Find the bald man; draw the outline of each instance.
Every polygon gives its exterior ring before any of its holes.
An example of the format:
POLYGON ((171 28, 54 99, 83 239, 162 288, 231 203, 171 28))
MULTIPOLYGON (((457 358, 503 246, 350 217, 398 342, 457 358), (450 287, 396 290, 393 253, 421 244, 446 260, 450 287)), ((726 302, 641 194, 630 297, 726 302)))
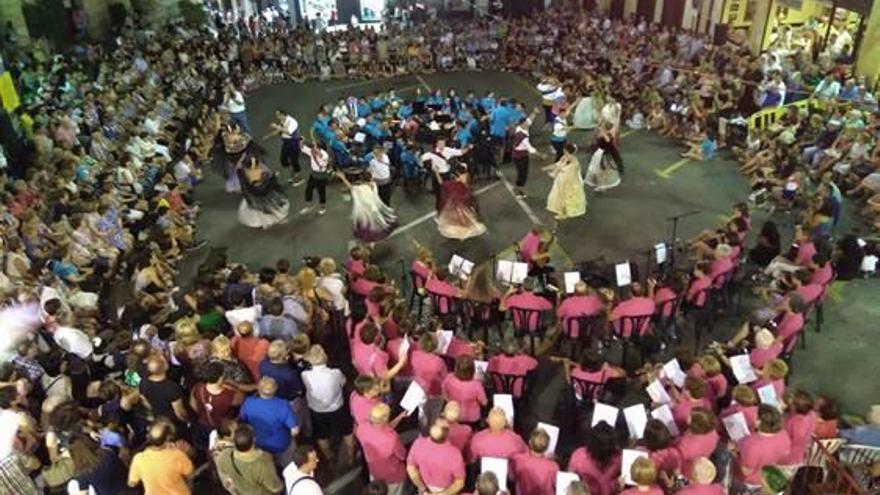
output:
POLYGON ((470 441, 468 460, 472 463, 479 462, 482 457, 496 457, 511 460, 514 455, 527 452, 528 448, 523 439, 508 427, 508 423, 505 412, 499 408, 493 408, 489 413, 487 420, 488 427, 474 435, 470 441))
POLYGON ((462 454, 448 441, 449 425, 445 419, 439 418, 429 427, 429 436, 418 438, 411 447, 407 461, 407 471, 410 479, 420 493, 434 493, 457 494, 463 489, 465 481, 465 466, 462 454))
POLYGON ((277 389, 277 382, 272 377, 263 377, 259 382, 256 395, 247 398, 240 409, 239 419, 253 426, 256 443, 258 447, 272 454, 277 465, 282 468, 290 463, 295 445, 293 438, 299 434, 298 420, 289 402, 275 396, 277 389))
POLYGON ((361 445, 368 468, 372 479, 385 482, 388 486, 388 495, 401 495, 407 475, 406 466, 407 452, 399 436, 390 423, 390 409, 387 404, 381 403, 376 405, 371 409, 368 423, 362 425, 357 428, 356 436, 361 445))
MULTIPOLYGON (((557 308, 557 320, 563 332, 568 330, 569 320, 573 318, 593 316, 598 314, 604 309, 604 305, 602 301, 598 296, 584 281, 580 280, 575 285, 574 290, 574 294, 562 301, 557 308)), ((572 333, 571 338, 579 338, 580 329, 577 324, 571 324, 572 333)))
POLYGON ((453 445, 464 455, 466 453, 468 444, 473 433, 472 428, 468 425, 459 423, 460 415, 460 404, 456 401, 449 401, 444 408, 442 416, 449 423, 449 442, 453 445))
POLYGON ((192 463, 185 453, 174 445, 172 427, 164 422, 157 422, 149 427, 146 442, 147 446, 144 450, 133 457, 128 476, 128 484, 131 488, 143 483, 145 495, 187 495, 191 493, 187 483, 188 477, 192 475, 194 468, 192 463))

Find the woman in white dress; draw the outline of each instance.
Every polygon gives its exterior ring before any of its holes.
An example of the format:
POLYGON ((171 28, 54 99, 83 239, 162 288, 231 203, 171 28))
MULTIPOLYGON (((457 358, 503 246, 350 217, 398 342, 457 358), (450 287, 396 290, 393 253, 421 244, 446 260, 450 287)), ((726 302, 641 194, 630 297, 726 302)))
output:
POLYGON ((612 160, 603 159, 607 149, 613 146, 613 139, 612 128, 610 124, 605 122, 597 129, 595 138, 596 142, 591 160, 589 164, 584 182, 591 187, 597 192, 601 192, 615 187, 619 185, 621 181, 620 175, 616 164, 607 163, 612 160))
POLYGON ((559 161, 544 168, 555 179, 547 200, 547 210, 553 213, 558 220, 581 216, 586 213, 587 201, 584 189, 584 182, 581 175, 580 162, 576 155, 577 147, 572 143, 568 143, 563 150, 563 155, 559 161))
POLYGON ((574 103, 573 126, 578 129, 593 129, 597 126, 598 122, 599 109, 601 108, 602 104, 600 95, 596 94, 582 96, 574 103))
POLYGON ((281 187, 274 172, 258 161, 253 155, 248 162, 238 168, 237 172, 240 180, 243 197, 238 210, 238 218, 241 223, 249 227, 267 229, 271 226, 288 221, 289 202, 284 191, 281 187))
POLYGON ((379 196, 377 187, 369 172, 361 173, 350 182, 342 172, 337 172, 337 177, 351 190, 352 206, 353 233, 356 238, 371 244, 385 239, 398 225, 398 220, 393 209, 386 205, 379 196))

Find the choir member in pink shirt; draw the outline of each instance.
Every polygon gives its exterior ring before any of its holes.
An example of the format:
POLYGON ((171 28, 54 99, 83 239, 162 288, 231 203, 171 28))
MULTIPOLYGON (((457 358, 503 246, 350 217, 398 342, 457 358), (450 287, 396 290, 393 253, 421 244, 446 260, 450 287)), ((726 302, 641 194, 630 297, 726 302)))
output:
POLYGON ((784 429, 788 434, 791 441, 791 450, 789 456, 782 462, 786 465, 798 465, 803 463, 805 455, 811 443, 817 422, 817 415, 814 409, 814 402, 812 396, 803 390, 795 389, 789 396, 787 402, 788 413, 784 420, 784 429))
POLYGON ((439 418, 429 427, 429 436, 418 438, 411 446, 407 460, 407 472, 410 479, 420 493, 441 493, 455 494, 460 492, 464 487, 465 479, 465 464, 462 455, 457 448, 448 441, 449 428, 445 419, 439 418))
POLYGON ((537 427, 530 436, 527 452, 514 455, 512 461, 512 476, 515 481, 517 495, 553 495, 555 491, 555 481, 559 466, 555 461, 546 457, 550 442, 550 438, 546 431, 537 427))
POLYGON ((381 404, 382 402, 380 397, 383 391, 382 382, 371 376, 361 375, 354 380, 354 389, 350 395, 349 404, 350 412, 354 421, 355 434, 359 425, 364 424, 368 422, 370 413, 375 406, 381 404))
POLYGON ((576 473, 589 487, 591 495, 612 495, 616 493, 618 485, 617 481, 621 471, 621 458, 620 451, 617 445, 617 435, 613 428, 606 423, 602 422, 588 431, 585 440, 585 446, 577 448, 569 459, 568 471, 576 473))
POLYGON ((455 401, 448 401, 443 410, 442 417, 449 423, 449 433, 448 440, 453 445, 465 456, 469 443, 473 433, 471 426, 459 423, 460 411, 460 405, 455 401))
MULTIPOLYGON (((494 356, 489 359, 487 366, 487 373, 497 373, 505 375, 524 376, 537 367, 538 363, 536 359, 521 352, 521 348, 518 340, 514 338, 506 338, 502 344, 502 353, 494 356)), ((522 383, 517 381, 512 394, 515 398, 519 398, 522 393, 522 383)), ((496 388, 500 388, 501 383, 495 383, 496 388)))
POLYGON ((697 458, 693 463, 692 473, 689 484, 675 492, 678 495, 723 495, 726 493, 724 487, 719 483, 714 482, 717 472, 713 463, 706 457, 697 458))
POLYGON ((672 481, 681 468, 681 457, 678 451, 673 445, 673 438, 666 425, 661 421, 654 419, 650 419, 646 425, 643 436, 637 448, 647 451, 658 472, 658 475, 664 486, 671 486, 672 481))
POLYGON ((518 249, 520 256, 524 262, 531 264, 532 257, 537 252, 543 236, 544 230, 541 226, 535 226, 518 242, 518 249))
MULTIPOLYGON (((572 368, 565 368, 568 372, 569 380, 572 384, 576 397, 582 398, 582 387, 576 380, 582 380, 589 383, 605 384, 611 380, 625 378, 627 375, 625 369, 609 364, 595 349, 585 349, 581 354, 581 359, 578 365, 572 368)), ((598 397, 593 397, 593 399, 598 399, 598 397)))
POLYGON ((475 423, 481 418, 481 407, 487 404, 487 398, 482 381, 474 379, 475 373, 474 360, 466 355, 456 359, 454 373, 446 375, 442 383, 442 390, 444 398, 449 401, 457 401, 461 407, 460 421, 467 423, 475 423))
POLYGON ((784 348, 782 342, 777 342, 771 332, 765 328, 761 328, 755 335, 755 347, 749 352, 749 358, 753 368, 759 372, 771 361, 778 358, 784 348))
POLYGON ((686 282, 681 275, 673 274, 668 277, 668 282, 664 284, 658 284, 658 281, 652 278, 647 281, 647 287, 649 296, 654 300, 657 313, 664 318, 669 318, 676 309, 673 302, 678 298, 679 294, 682 294, 686 287, 686 282))
POLYGON ((702 372, 702 376, 707 385, 707 400, 713 406, 716 404, 717 400, 726 396, 728 391, 728 380, 722 372, 721 363, 714 355, 708 354, 700 357, 698 361, 702 372))
POLYGON ((636 486, 622 491, 621 490, 620 495, 664 495, 663 491, 657 484, 658 473, 653 461, 647 458, 639 458, 632 464, 630 472, 631 478, 636 486))
MULTIPOLYGON (((563 332, 567 332, 569 327, 568 321, 574 318, 591 316, 599 314, 604 308, 604 304, 596 292, 583 281, 578 281, 575 286, 574 294, 564 299, 559 305, 557 309, 557 320, 563 332)), ((578 338, 580 329, 577 324, 573 324, 571 338, 578 338)))
POLYGON ((691 412, 687 429, 675 444, 680 456, 682 465, 682 471, 687 477, 691 473, 694 460, 701 457, 708 457, 712 455, 717 447, 719 439, 715 414, 711 410, 703 408, 696 408, 691 412))
MULTIPOLYGON (((637 282, 630 285, 629 294, 631 296, 615 304, 609 313, 609 321, 612 322, 615 333, 624 337, 629 337, 635 330, 640 334, 645 334, 650 332, 651 328, 651 319, 645 320, 640 329, 634 329, 629 321, 622 323, 619 321, 623 318, 646 316, 650 316, 654 314, 656 307, 654 300, 652 298, 644 296, 641 287, 637 282)), ((611 296, 605 299, 612 300, 611 296)))
POLYGON ((412 273, 416 275, 417 279, 421 285, 417 285, 416 289, 424 289, 424 284, 431 275, 434 270, 434 264, 430 250, 416 241, 414 241, 416 252, 416 257, 413 261, 410 269, 412 273))
POLYGON ((805 320, 804 313, 806 306, 797 294, 792 294, 779 306, 782 311, 781 315, 777 317, 778 324, 776 330, 776 340, 788 346, 785 350, 790 351, 795 341, 795 336, 804 329, 805 320))
POLYGON ((726 244, 720 244, 714 249, 713 257, 708 274, 710 278, 714 283, 714 288, 720 288, 722 284, 721 277, 732 271, 735 265, 733 257, 733 251, 730 245, 726 244))
POLYGON ((747 385, 738 385, 733 388, 731 395, 732 399, 731 404, 719 414, 722 419, 742 411, 750 431, 756 431, 757 417, 758 407, 759 403, 757 395, 754 390, 747 385))
MULTIPOLYGON (((444 296, 449 299, 459 299, 461 296, 461 290, 452 283, 451 277, 447 267, 439 267, 426 282, 425 289, 429 294, 434 294, 444 296)), ((450 303, 443 299, 439 308, 439 314, 445 314, 452 310, 448 305, 450 303)))
POLYGON ((423 334, 419 340, 419 348, 411 351, 411 367, 413 371, 413 378, 428 396, 437 396, 441 395, 441 385, 448 372, 445 362, 442 358, 435 353, 438 344, 436 335, 432 333, 428 332, 423 334))
POLYGON ((756 392, 761 388, 769 384, 773 385, 777 399, 781 400, 785 392, 785 379, 789 371, 788 365, 782 359, 774 359, 767 364, 763 369, 757 381, 752 382, 751 386, 756 392))
POLYGON ((363 276, 365 273, 369 256, 369 252, 364 248, 360 246, 354 246, 349 253, 349 259, 344 263, 344 267, 351 280, 355 280, 363 276))
POLYGON ((781 464, 790 454, 791 442, 787 432, 783 429, 783 420, 781 414, 775 407, 761 404, 758 415, 758 430, 740 441, 737 446, 738 456, 734 470, 736 479, 750 487, 760 487, 762 482, 762 469, 766 466, 781 464))
POLYGON ((809 270, 801 270, 791 275, 789 279, 794 292, 799 296, 804 304, 810 305, 819 299, 824 292, 824 286, 820 284, 810 282, 813 276, 809 270))
POLYGON ((537 312, 529 316, 527 323, 519 321, 520 316, 514 312, 512 318, 515 326, 530 332, 538 331, 541 321, 541 312, 550 312, 553 308, 553 304, 547 299, 537 295, 531 290, 522 286, 511 286, 502 298, 499 304, 499 310, 504 313, 510 309, 516 309, 527 310, 537 312))
POLYGON ((712 280, 709 274, 711 266, 708 262, 698 262, 693 269, 692 278, 685 296, 685 300, 689 306, 697 308, 702 308, 706 303, 708 295, 707 289, 711 288, 712 280))
POLYGON ((677 425, 681 431, 685 430, 689 421, 691 411, 695 408, 700 407, 711 409, 711 405, 706 399, 707 389, 708 387, 704 381, 693 376, 687 376, 685 380, 683 391, 679 391, 674 387, 669 388, 670 394, 676 403, 673 407, 673 416, 677 425))
POLYGON ((407 452, 398 434, 390 423, 390 408, 385 404, 378 404, 371 410, 369 423, 364 424, 359 427, 356 436, 362 448, 371 478, 385 482, 388 486, 388 493, 399 494, 407 477, 406 463, 407 452))
POLYGON ((493 408, 489 413, 487 420, 488 427, 474 434, 470 441, 468 458, 470 463, 477 462, 483 457, 497 457, 511 460, 515 454, 527 452, 527 445, 519 435, 509 428, 505 412, 499 408, 493 408))
POLYGON ((393 367, 388 367, 389 359, 389 355, 377 345, 379 329, 369 321, 362 329, 360 343, 352 347, 352 361, 356 370, 362 375, 372 376, 384 380, 389 380, 398 374, 408 361, 406 356, 401 356, 393 367))

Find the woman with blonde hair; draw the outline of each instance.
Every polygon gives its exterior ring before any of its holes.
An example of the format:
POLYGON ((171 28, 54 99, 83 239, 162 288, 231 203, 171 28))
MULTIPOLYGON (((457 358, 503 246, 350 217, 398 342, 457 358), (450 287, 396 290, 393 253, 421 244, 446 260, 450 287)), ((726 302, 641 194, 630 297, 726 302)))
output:
POLYGON ((223 376, 229 382, 232 387, 241 392, 251 392, 257 388, 250 373, 247 369, 235 356, 233 352, 231 341, 228 337, 222 335, 214 338, 211 342, 211 357, 208 362, 211 363, 219 363, 223 368, 223 376))

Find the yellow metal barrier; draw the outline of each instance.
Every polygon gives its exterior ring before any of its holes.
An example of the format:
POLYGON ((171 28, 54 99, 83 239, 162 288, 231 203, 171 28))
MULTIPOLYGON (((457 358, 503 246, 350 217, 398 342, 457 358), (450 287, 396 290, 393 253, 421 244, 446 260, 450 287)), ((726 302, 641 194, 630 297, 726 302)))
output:
POLYGON ((814 98, 809 98, 801 100, 783 106, 763 109, 751 115, 747 120, 747 127, 750 134, 757 131, 763 131, 779 120, 792 106, 800 110, 805 109, 821 109, 823 103, 819 100, 814 98))

